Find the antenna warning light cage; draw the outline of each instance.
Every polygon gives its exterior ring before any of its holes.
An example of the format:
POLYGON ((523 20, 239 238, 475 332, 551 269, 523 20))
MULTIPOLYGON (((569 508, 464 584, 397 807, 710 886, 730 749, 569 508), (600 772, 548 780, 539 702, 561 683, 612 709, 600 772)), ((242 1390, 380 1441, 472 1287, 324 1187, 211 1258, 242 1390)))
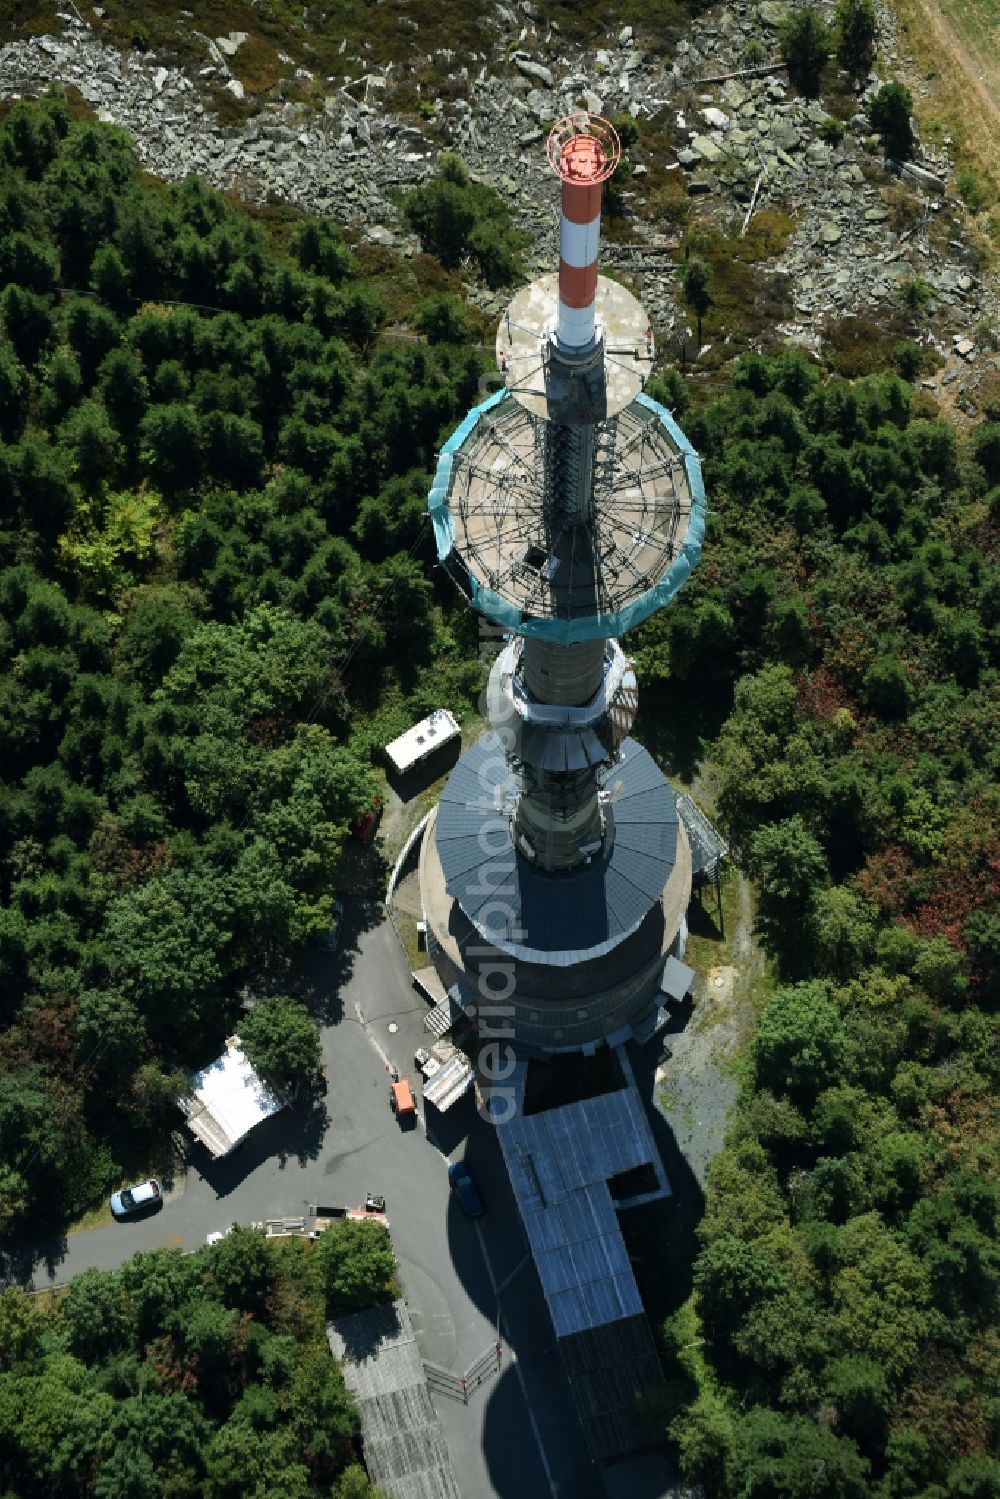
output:
POLYGON ((604 117, 583 111, 575 111, 556 122, 549 134, 547 142, 547 158, 552 171, 561 181, 576 184, 598 185, 609 179, 616 170, 621 158, 621 144, 614 126, 604 117))

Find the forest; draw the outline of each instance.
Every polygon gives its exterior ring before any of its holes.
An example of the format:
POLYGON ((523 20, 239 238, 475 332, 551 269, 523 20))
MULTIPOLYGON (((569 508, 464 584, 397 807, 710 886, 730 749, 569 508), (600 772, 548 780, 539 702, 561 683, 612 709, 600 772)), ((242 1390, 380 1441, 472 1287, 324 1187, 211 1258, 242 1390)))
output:
MULTIPOLYGON (((645 734, 675 765, 707 750, 716 778, 718 815, 757 891, 757 923, 775 978, 742 1069, 740 1099, 723 1152, 712 1162, 690 1297, 662 1329, 669 1377, 666 1414, 683 1475, 719 1495, 985 1499, 1000 1492, 1000 1249, 998 1245, 1000 998, 1000 697, 996 667, 1000 640, 1000 410, 962 441, 894 371, 850 381, 828 377, 801 355, 742 356, 724 390, 681 418, 703 461, 711 511, 704 557, 678 600, 641 629, 637 643, 645 734)), ((690 397, 675 374, 659 390, 680 411, 690 397)))
POLYGON ((430 324, 432 341, 377 339, 387 308, 333 225, 287 216, 255 219, 194 179, 167 188, 140 173, 125 133, 72 115, 60 99, 10 107, 0 131, 0 897, 0 1232, 16 1238, 28 1222, 72 1220, 180 1121, 173 1104, 181 1066, 203 1066, 233 1027, 242 983, 328 929, 343 839, 376 794, 371 751, 444 698, 459 705, 479 692, 473 623, 429 575, 424 503, 438 440, 475 398, 482 355, 433 339, 439 322, 453 328, 448 295, 429 295, 412 312, 430 324))
POLYGON ((316 1239, 269 1240, 249 1228, 234 1226, 220 1242, 187 1255, 169 1248, 136 1255, 116 1271, 87 1270, 73 1281, 54 1306, 43 1309, 18 1289, 0 1294, 0 1490, 19 1499, 91 1496, 101 1499, 157 1499, 161 1495, 230 1499, 314 1499, 377 1499, 360 1460, 359 1416, 326 1341, 326 1319, 384 1301, 396 1293, 396 1267, 384 1228, 375 1223, 342 1220, 316 1239))
MULTIPOLYGON (((334 225, 276 211, 250 213, 194 180, 167 187, 140 173, 126 137, 52 100, 10 107, 0 128, 0 1067, 0 1231, 16 1243, 43 1220, 70 1222, 173 1126, 178 1067, 205 1062, 234 1023, 240 984, 326 929, 347 829, 375 795, 372 748, 438 703, 467 712, 480 688, 474 621, 432 571, 424 502, 438 444, 474 400, 484 364, 446 271, 424 254, 410 305, 334 225)), ((961 439, 919 387, 920 356, 903 350, 893 370, 848 381, 799 353, 746 354, 706 385, 670 372, 651 381, 702 455, 711 509, 704 557, 678 600, 625 642, 641 677, 640 735, 677 777, 710 768, 718 817, 758 894, 758 925, 774 977, 742 1070, 739 1103, 711 1177, 688 1294, 663 1325, 665 1427, 682 1476, 719 1498, 982 1499, 1000 1492, 1000 1254, 997 1247, 1000 894, 998 839, 1000 395, 961 439)), ((206 1483, 236 1415, 259 1447, 280 1442, 268 1412, 294 1408, 296 1354, 262 1351, 291 1334, 277 1312, 218 1391, 212 1353, 258 1311, 225 1301, 207 1255, 169 1261, 180 1283, 143 1323, 130 1267, 77 1293, 50 1323, 8 1297, 0 1343, 2 1419, 18 1430, 35 1408, 29 1377, 78 1392, 104 1443, 147 1379, 158 1379, 164 1430, 201 1431, 206 1483), (190 1398, 146 1366, 185 1356, 206 1349, 190 1398), (89 1292, 116 1307, 107 1346, 85 1314, 89 1292)), ((303 1494, 350 1463, 351 1416, 332 1394, 337 1434, 324 1454, 302 1453, 303 1494)), ((18 1458, 36 1477, 58 1448, 40 1425, 18 1458)), ((468 187, 455 168, 448 192, 406 208, 415 226, 468 187)))

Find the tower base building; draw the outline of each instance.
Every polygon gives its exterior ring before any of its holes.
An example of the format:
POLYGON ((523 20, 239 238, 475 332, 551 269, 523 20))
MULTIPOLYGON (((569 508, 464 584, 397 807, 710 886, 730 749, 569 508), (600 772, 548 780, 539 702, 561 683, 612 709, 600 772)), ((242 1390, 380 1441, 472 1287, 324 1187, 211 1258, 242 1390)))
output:
POLYGON ((511 1041, 519 1055, 540 1057, 648 1037, 655 1023, 665 959, 675 948, 691 895, 691 854, 673 792, 647 752, 634 740, 623 741, 609 786, 600 793, 601 836, 586 864, 574 873, 549 873, 518 852, 512 810, 518 791, 516 775, 506 763, 499 734, 487 734, 463 756, 453 772, 425 832, 420 853, 420 882, 429 954, 445 986, 471 1018, 494 1016, 492 1033, 511 1041))

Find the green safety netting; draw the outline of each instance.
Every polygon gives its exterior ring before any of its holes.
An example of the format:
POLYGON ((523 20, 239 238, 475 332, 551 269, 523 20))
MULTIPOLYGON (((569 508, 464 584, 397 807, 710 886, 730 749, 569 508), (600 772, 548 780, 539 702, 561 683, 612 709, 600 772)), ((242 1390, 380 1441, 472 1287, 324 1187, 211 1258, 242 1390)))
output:
POLYGON ((471 434, 482 416, 505 400, 514 399, 503 389, 472 409, 443 446, 428 500, 428 509, 434 531, 438 558, 470 599, 472 606, 502 627, 520 635, 538 636, 562 645, 623 634, 644 621, 677 593, 699 559, 704 535, 706 500, 699 457, 666 408, 643 393, 636 397, 636 403, 653 412, 681 454, 693 500, 684 545, 661 581, 619 609, 573 619, 527 615, 515 604, 488 588, 455 552, 453 519, 448 503, 455 455, 471 434))

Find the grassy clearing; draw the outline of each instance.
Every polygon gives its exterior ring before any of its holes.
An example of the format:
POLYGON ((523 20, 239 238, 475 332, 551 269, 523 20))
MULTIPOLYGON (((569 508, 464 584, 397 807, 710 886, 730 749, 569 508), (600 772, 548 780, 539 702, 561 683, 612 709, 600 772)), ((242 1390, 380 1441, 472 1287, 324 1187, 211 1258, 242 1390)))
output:
POLYGON ((49 1315, 56 1311, 67 1292, 69 1286, 62 1286, 52 1289, 44 1289, 31 1293, 33 1307, 44 1315, 49 1315))
POLYGON ((114 1221, 107 1199, 103 1198, 99 1203, 88 1209, 69 1225, 67 1229, 67 1234, 75 1234, 89 1231, 111 1225, 114 1221))
MULTIPOLYGON (((360 279, 381 295, 386 305, 388 324, 403 323, 412 325, 422 303, 431 296, 452 295, 463 297, 461 272, 445 269, 434 256, 421 252, 404 259, 396 252, 376 243, 367 242, 353 247, 360 279)), ((471 302, 466 304, 465 315, 469 330, 469 342, 493 349, 496 331, 496 316, 484 313, 471 302)))
MULTIPOLYGON (((121 1179, 114 1189, 145 1180, 151 1177, 157 1179, 167 1189, 172 1186, 176 1178, 183 1175, 185 1168, 183 1160, 172 1138, 157 1142, 159 1147, 153 1157, 127 1163, 123 1167, 121 1179)), ((107 1192, 101 1198, 68 1224, 65 1231, 68 1235, 86 1232, 110 1226, 115 1221, 111 1212, 107 1192)))
POLYGON ((56 13, 61 7, 53 0, 0 0, 0 29, 6 41, 8 36, 28 37, 58 30, 60 26, 56 13))
POLYGON ((429 961, 426 951, 420 944, 418 940, 416 919, 405 912, 396 911, 393 916, 393 921, 410 970, 417 971, 427 966, 429 961))
POLYGON ((900 315, 885 321, 876 321, 871 318, 855 317, 827 320, 822 327, 823 355, 828 367, 844 379, 852 379, 886 369, 890 364, 892 346, 911 332, 911 327, 900 315))
POLYGON ((950 135, 963 196, 971 209, 987 214, 981 227, 994 246, 1000 242, 1000 76, 1000 0, 894 0, 902 34, 920 70, 931 84, 931 98, 914 102, 918 126, 925 138, 938 143, 950 135))
POLYGON ((746 236, 724 234, 699 222, 691 226, 682 245, 681 256, 699 257, 710 266, 712 304, 703 321, 703 339, 709 343, 727 335, 730 342, 717 356, 728 361, 743 344, 767 347, 775 324, 790 314, 793 306, 786 277, 769 274, 763 267, 781 253, 796 225, 793 217, 777 205, 753 215, 746 236))
POLYGON ((704 885, 690 904, 688 913, 689 937, 684 959, 699 975, 689 1027, 692 1033, 704 1033, 710 1044, 712 1058, 726 1075, 736 1076, 751 1028, 749 1014, 760 1015, 774 987, 774 974, 754 937, 755 915, 753 890, 730 861, 724 866, 721 884, 721 906, 715 885, 704 885), (724 1014, 727 1023, 719 1025, 724 1014))
POLYGON ((704 886, 694 898, 689 909, 689 938, 684 959, 703 977, 710 969, 736 963, 736 943, 739 930, 740 908, 739 882, 735 870, 730 866, 724 870, 721 885, 721 911, 717 901, 716 887, 711 884, 704 886))
POLYGON ((659 1099, 661 1108, 671 1116, 675 1132, 682 1137, 691 1138, 694 1134, 697 1125, 694 1101, 680 1079, 668 1072, 667 1078, 660 1088, 659 1099))

